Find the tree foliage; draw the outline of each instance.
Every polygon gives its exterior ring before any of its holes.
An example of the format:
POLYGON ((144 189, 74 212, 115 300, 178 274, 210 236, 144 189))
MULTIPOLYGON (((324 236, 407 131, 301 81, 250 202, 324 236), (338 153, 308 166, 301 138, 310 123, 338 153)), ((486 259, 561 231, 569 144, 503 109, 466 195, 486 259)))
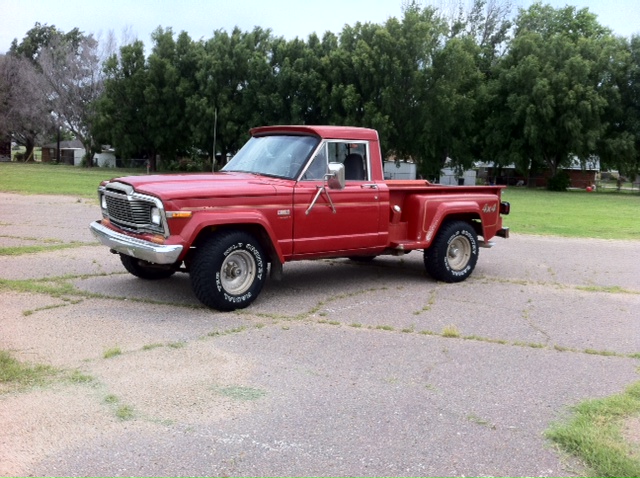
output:
POLYGON ((514 162, 526 171, 529 167, 544 166, 554 175, 575 157, 583 161, 598 153, 598 144, 607 132, 606 116, 608 100, 612 100, 608 62, 615 50, 615 40, 609 31, 599 25, 595 16, 585 9, 577 11, 573 6, 557 9, 537 3, 520 13, 516 21, 516 32, 505 57, 496 67, 495 77, 488 83, 491 111, 487 123, 487 151, 505 163, 514 162))
POLYGON ((5 64, 10 70, 11 100, 12 108, 4 112, 10 118, 9 129, 15 141, 26 146, 28 155, 36 140, 52 134, 52 129, 63 128, 83 143, 88 158, 94 145, 93 134, 96 101, 102 93, 101 59, 98 54, 98 41, 91 35, 85 35, 76 28, 66 33, 53 26, 37 24, 28 32, 20 44, 14 39, 5 64))
MULTIPOLYGON (((122 157, 147 156, 154 170, 157 155, 168 161, 181 157, 206 157, 210 163, 214 154, 231 155, 243 144, 250 128, 264 124, 344 124, 377 128, 386 155, 415 160, 423 177, 437 176, 445 164, 462 169, 481 159, 502 165, 516 164, 521 171, 549 169, 554 174, 572 161, 598 156, 602 164, 630 175, 638 173, 640 152, 640 38, 617 38, 586 9, 557 8, 537 2, 512 17, 509 2, 502 0, 475 0, 471 8, 447 12, 410 0, 404 4, 402 18, 390 18, 382 24, 366 23, 346 24, 341 32, 291 39, 273 36, 269 29, 215 31, 211 38, 193 41, 187 33, 158 28, 152 35, 149 53, 140 40, 124 45, 104 62, 101 68, 84 60, 92 39, 75 29, 67 33, 37 23, 20 44, 14 41, 11 54, 25 58, 51 81, 47 96, 54 119, 66 117, 65 126, 80 138, 86 133, 114 146, 122 157), (77 109, 88 113, 72 123, 73 115, 53 100, 63 99, 63 90, 81 86, 77 98, 89 92, 92 83, 96 93, 77 103, 77 109), (104 74, 104 90, 100 78, 93 82, 90 71, 104 74), (62 78, 75 78, 65 85, 62 78)), ((0 101, 6 102, 9 79, 0 80, 0 101)))
POLYGON ((32 157, 33 149, 37 142, 45 140, 53 131, 54 124, 49 113, 49 108, 46 96, 41 93, 46 90, 46 85, 41 75, 32 62, 25 58, 11 54, 0 55, 0 134, 4 137, 10 133, 15 142, 26 148, 25 156, 27 159, 32 157))
POLYGON ((96 119, 96 104, 98 99, 102 94, 103 86, 101 66, 101 60, 98 53, 98 42, 92 35, 86 36, 82 35, 75 41, 70 41, 62 37, 55 38, 50 43, 40 54, 37 62, 45 82, 49 105, 56 124, 70 132, 84 145, 86 162, 89 167, 91 163, 92 151, 99 151, 93 137, 94 125, 96 119))

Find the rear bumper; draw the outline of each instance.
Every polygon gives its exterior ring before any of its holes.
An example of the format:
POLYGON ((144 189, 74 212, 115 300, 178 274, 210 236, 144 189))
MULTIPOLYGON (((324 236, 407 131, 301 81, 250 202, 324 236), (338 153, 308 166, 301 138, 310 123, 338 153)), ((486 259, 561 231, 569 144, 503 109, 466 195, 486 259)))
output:
POLYGON ((171 264, 175 263, 183 250, 183 246, 179 245, 159 245, 123 234, 117 232, 102 225, 99 220, 90 224, 90 229, 93 234, 103 245, 108 246, 111 250, 152 263, 159 264, 171 264))
POLYGON ((504 227, 497 231, 496 236, 501 237, 506 239, 509 238, 509 229, 508 227, 504 227))

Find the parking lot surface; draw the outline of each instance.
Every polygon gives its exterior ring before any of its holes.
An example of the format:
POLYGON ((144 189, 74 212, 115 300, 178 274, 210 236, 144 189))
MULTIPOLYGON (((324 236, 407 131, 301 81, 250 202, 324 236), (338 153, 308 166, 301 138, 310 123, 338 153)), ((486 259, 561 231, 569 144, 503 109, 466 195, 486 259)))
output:
POLYGON ((283 281, 268 281, 256 303, 241 312, 221 313, 203 308, 193 296, 187 274, 151 283, 126 274, 117 257, 95 242, 87 226, 100 215, 96 202, 68 197, 0 194, 0 247, 50 246, 52 250, 0 256, 0 350, 8 350, 19 360, 55 366, 63 372, 45 386, 0 394, 0 475, 5 476, 430 476, 580 476, 582 465, 558 451, 543 435, 551 423, 568 416, 572 404, 617 393, 639 379, 640 318, 640 242, 572 239, 517 235, 482 251, 472 278, 460 284, 437 283, 425 275, 421 253, 379 258, 367 265, 341 259, 285 264, 283 281))

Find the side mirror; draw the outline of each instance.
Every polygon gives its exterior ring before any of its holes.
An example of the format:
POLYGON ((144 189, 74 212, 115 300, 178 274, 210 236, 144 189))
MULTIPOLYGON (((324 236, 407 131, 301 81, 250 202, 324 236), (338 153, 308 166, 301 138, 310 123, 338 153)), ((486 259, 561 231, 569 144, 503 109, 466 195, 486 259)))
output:
POLYGON ((331 161, 328 165, 329 169, 329 173, 324 177, 327 178, 328 185, 330 189, 336 189, 340 190, 344 189, 345 185, 345 169, 343 163, 333 163, 331 161))

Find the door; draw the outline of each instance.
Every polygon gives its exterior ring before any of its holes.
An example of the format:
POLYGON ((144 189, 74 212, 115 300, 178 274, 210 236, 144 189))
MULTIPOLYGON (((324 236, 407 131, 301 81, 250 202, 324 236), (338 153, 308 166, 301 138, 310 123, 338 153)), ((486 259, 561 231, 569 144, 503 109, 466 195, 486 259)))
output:
POLYGON ((378 186, 370 180, 369 147, 368 142, 356 141, 326 141, 320 145, 314 157, 297 182, 294 191, 294 242, 293 249, 294 255, 299 255, 371 248, 381 245, 382 239, 379 234, 379 226, 380 204, 378 186), (342 190, 329 189, 323 177, 327 170, 327 161, 345 164, 346 187, 342 190), (313 205, 313 200, 324 183, 325 187, 313 205))

